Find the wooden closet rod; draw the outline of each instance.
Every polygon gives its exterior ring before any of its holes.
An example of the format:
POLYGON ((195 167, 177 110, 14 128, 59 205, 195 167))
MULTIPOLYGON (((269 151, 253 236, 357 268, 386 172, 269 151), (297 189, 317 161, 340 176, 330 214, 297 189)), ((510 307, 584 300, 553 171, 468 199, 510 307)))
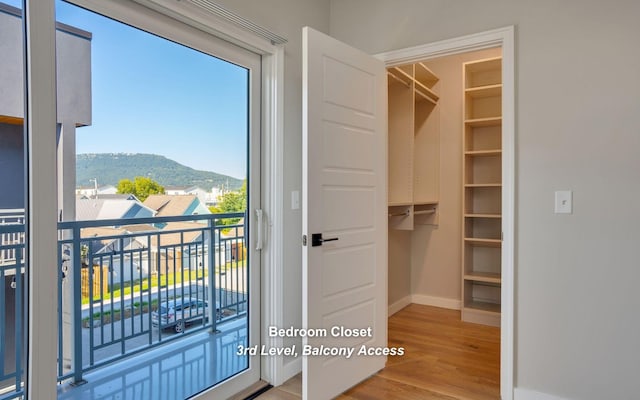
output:
POLYGON ((435 209, 432 209, 428 210, 424 210, 414 211, 414 215, 422 215, 433 214, 437 211, 435 209))

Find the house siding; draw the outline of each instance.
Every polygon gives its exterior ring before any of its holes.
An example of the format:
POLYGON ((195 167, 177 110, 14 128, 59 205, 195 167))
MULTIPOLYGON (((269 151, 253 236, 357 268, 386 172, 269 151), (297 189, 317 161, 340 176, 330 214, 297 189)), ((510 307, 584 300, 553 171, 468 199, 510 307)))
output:
POLYGON ((24 148, 23 127, 20 125, 13 125, 0 123, 0 186, 2 193, 0 196, 0 209, 20 209, 25 207, 24 192, 25 194, 24 179, 24 148))

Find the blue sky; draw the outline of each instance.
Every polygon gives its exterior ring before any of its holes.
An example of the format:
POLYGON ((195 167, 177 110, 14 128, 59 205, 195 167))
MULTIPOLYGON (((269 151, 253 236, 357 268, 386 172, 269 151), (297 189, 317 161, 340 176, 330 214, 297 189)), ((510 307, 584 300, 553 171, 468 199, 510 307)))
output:
MULTIPOLYGON (((217 172, 240 178, 246 177, 247 87, 247 73, 245 69, 114 21, 61 1, 56 0, 56 20, 92 32, 92 125, 77 129, 77 153, 123 152, 160 154, 193 168, 217 172)), ((8 1, 16 6, 19 1, 8 1)))

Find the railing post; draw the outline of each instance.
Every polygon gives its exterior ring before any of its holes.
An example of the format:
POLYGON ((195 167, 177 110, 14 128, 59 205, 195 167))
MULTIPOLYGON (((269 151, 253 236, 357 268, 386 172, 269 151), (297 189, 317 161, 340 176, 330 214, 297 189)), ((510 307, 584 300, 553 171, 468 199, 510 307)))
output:
POLYGON ((24 287, 23 278, 23 273, 27 273, 28 263, 22 268, 23 260, 21 252, 19 248, 16 248, 15 261, 15 274, 14 276, 16 284, 15 293, 15 312, 14 326, 15 338, 15 357, 16 377, 15 382, 16 388, 21 387, 23 378, 23 367, 22 363, 23 357, 23 347, 22 339, 25 337, 24 332, 25 325, 23 321, 24 312, 23 303, 23 291, 24 287))
POLYGON ((82 341, 82 302, 81 283, 82 285, 81 274, 82 267, 81 260, 81 230, 76 224, 73 228, 73 254, 72 258, 73 274, 73 297, 72 301, 73 307, 73 321, 72 325, 73 333, 73 381, 72 385, 81 385, 87 382, 83 378, 82 341))
POLYGON ((216 269, 215 262, 216 240, 215 233, 216 228, 215 215, 212 218, 208 219, 209 233, 210 236, 208 254, 208 267, 209 271, 208 278, 208 302, 209 306, 208 310, 209 316, 209 321, 211 321, 211 333, 217 333, 217 314, 215 292, 215 273, 216 269))

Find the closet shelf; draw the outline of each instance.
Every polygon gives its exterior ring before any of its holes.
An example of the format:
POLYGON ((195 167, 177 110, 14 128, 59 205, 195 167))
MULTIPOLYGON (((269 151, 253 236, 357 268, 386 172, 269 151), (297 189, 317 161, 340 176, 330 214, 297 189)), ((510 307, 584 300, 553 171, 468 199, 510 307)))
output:
POLYGON ((416 80, 420 82, 427 87, 431 88, 440 80, 423 62, 419 62, 415 64, 415 74, 416 80))
POLYGON ((412 88, 411 87, 411 83, 404 80, 397 75, 389 71, 387 71, 387 75, 393 79, 388 81, 390 82, 388 83, 398 83, 404 86, 408 89, 412 88))
POLYGON ((415 92, 417 96, 415 98, 416 102, 420 103, 421 102, 428 102, 434 105, 436 105, 439 98, 439 97, 434 94, 434 93, 430 91, 428 92, 422 90, 425 88, 420 88, 420 89, 416 87, 415 92))
POLYGON ((501 126, 502 122, 502 116, 498 116, 496 117, 481 118, 471 119, 465 119, 465 125, 472 127, 480 127, 497 126, 501 126))
POLYGON ((465 237, 464 239, 465 243, 478 246, 495 247, 500 247, 502 242, 500 239, 477 238, 475 238, 465 237))
POLYGON ((419 206, 422 205, 436 205, 438 204, 438 200, 417 200, 413 202, 413 205, 419 206))
POLYGON ((498 284, 501 284, 501 273, 477 272, 469 272, 464 275, 464 279, 468 281, 479 282, 498 284))
POLYGON ((465 90, 465 94, 472 98, 477 98, 492 97, 501 96, 502 88, 502 84, 497 84, 493 85, 490 85, 478 87, 469 88, 465 90))
POLYGON ((390 202, 388 203, 388 207, 396 207, 405 206, 409 206, 413 205, 413 202, 409 201, 410 202, 390 202))
POLYGON ((501 308, 499 304, 477 301, 470 301, 467 303, 465 303, 464 307, 465 311, 467 310, 471 310, 475 312, 479 311, 482 312, 494 314, 499 313, 501 308))
POLYGON ((503 185, 500 183, 480 183, 478 184, 465 184, 464 186, 468 188, 485 188, 496 187, 500 187, 503 185))
POLYGON ((389 202, 387 207, 414 206, 433 205, 437 205, 439 201, 435 200, 431 200, 419 201, 418 200, 414 201, 389 202))
POLYGON ((501 218, 501 214, 480 213, 479 213, 468 213, 463 216, 466 218, 492 218, 499 219, 501 218))
POLYGON ((418 81, 416 79, 415 83, 416 83, 415 91, 422 96, 423 96, 435 104, 439 100, 439 96, 430 88, 424 85, 418 81))
POLYGON ((498 156, 502 154, 502 150, 500 149, 493 149, 491 150, 479 150, 465 151, 465 155, 469 156, 482 157, 494 156, 498 156))
POLYGON ((394 78, 399 81, 405 84, 409 89, 413 83, 414 91, 418 96, 416 97, 416 101, 426 100, 434 104, 439 100, 439 96, 429 87, 404 70, 400 67, 394 67, 387 72, 394 78))
POLYGON ((502 82, 501 70, 502 66, 501 57, 495 57, 487 59, 474 61, 465 63, 464 68, 465 81, 464 88, 472 88, 481 87, 489 85, 498 84, 502 82))

